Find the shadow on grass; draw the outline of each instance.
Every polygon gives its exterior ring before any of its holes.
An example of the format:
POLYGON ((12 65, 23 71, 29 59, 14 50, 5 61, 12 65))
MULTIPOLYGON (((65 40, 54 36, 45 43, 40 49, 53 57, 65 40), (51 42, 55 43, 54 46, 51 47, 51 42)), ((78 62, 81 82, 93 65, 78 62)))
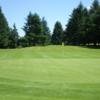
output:
POLYGON ((79 46, 83 48, 95 49, 100 49, 100 46, 88 45, 86 46, 79 46))

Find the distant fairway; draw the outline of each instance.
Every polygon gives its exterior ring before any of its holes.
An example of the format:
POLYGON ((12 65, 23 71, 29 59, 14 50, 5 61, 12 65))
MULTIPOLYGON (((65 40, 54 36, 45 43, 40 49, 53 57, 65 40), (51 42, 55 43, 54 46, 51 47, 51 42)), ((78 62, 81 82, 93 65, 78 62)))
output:
POLYGON ((100 100, 100 49, 93 49, 71 46, 49 46, 45 47, 33 47, 29 48, 17 49, 13 50, 13 49, 0 50, 0 100, 100 100))

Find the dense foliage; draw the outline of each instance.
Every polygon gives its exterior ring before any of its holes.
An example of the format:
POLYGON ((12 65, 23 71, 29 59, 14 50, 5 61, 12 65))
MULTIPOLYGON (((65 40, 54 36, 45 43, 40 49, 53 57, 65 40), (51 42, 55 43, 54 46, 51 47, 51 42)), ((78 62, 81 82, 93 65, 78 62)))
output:
POLYGON ((100 18, 100 5, 98 1, 99 0, 94 0, 94 1, 90 9, 89 10, 82 5, 82 3, 80 3, 78 7, 75 9, 74 9, 72 14, 67 25, 65 32, 64 31, 65 35, 64 36, 65 44, 80 45, 99 45, 100 43, 100 20, 99 22, 100 18))
POLYGON ((9 35, 10 29, 9 31, 8 23, 3 13, 1 7, 0 9, 0 48, 7 48, 9 44, 9 35))
POLYGON ((57 21, 54 27, 52 38, 52 44, 57 45, 61 45, 62 44, 63 34, 63 29, 61 23, 57 21))
POLYGON ((28 46, 29 46, 44 45, 48 43, 45 43, 49 41, 50 40, 47 41, 48 37, 50 36, 50 32, 48 27, 47 24, 46 20, 43 18, 41 22, 41 20, 38 14, 34 14, 30 13, 29 14, 27 18, 26 22, 23 29, 24 29, 25 33, 25 37, 27 38, 28 42, 28 46))
POLYGON ((16 26, 14 23, 13 27, 14 28, 10 30, 9 39, 9 47, 12 48, 17 48, 18 46, 18 40, 19 38, 16 26))
POLYGON ((10 28, 6 19, 3 13, 1 7, 0 9, 0 48, 14 48, 18 47, 18 38, 19 38, 16 26, 15 25, 14 23, 13 29, 10 28))

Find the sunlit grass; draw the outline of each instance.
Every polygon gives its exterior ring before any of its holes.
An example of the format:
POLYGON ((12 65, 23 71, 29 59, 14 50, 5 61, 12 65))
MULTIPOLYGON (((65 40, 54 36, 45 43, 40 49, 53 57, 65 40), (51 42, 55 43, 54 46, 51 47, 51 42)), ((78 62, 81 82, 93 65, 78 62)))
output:
POLYGON ((48 46, 46 47, 34 47, 21 49, 17 49, 13 50, 13 49, 0 50, 0 100, 99 100, 100 98, 100 50, 98 49, 92 49, 79 47, 67 46, 66 47, 62 46, 48 46))

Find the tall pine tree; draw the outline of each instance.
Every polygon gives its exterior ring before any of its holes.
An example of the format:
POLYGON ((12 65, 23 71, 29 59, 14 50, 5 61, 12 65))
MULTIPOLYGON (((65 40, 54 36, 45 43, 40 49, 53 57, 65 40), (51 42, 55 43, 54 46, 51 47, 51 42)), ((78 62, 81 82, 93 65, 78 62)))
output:
POLYGON ((42 35, 42 29, 41 20, 38 14, 34 13, 36 14, 32 14, 31 11, 28 16, 25 24, 23 30, 24 28, 25 33, 26 33, 25 37, 27 38, 29 45, 30 46, 41 45, 43 42, 43 35, 42 37, 43 33, 42 35))
POLYGON ((9 40, 9 28, 8 23, 2 11, 1 6, 0 8, 0 48, 8 48, 9 40))
POLYGON ((46 45, 50 44, 51 40, 51 36, 49 26, 48 28, 47 22, 43 16, 41 23, 42 25, 42 33, 45 39, 44 40, 44 44, 46 45))
POLYGON ((86 21, 84 20, 87 18, 85 18, 88 14, 88 12, 86 8, 85 9, 82 3, 80 3, 78 7, 75 9, 74 9, 72 14, 69 20, 67 26, 66 24, 66 29, 64 33, 65 33, 64 36, 65 44, 67 44, 80 45, 81 43, 84 44, 85 43, 84 38, 85 40, 85 32, 84 28, 86 28, 84 26, 86 21))
POLYGON ((91 21, 89 32, 89 43, 93 43, 95 45, 99 42, 100 32, 99 34, 100 31, 100 27, 99 29, 100 25, 99 27, 100 23, 99 22, 100 18, 99 20, 100 16, 100 5, 98 0, 94 0, 91 7, 89 12, 90 16, 90 23, 91 21))
POLYGON ((12 48, 17 48, 18 46, 18 40, 19 38, 16 26, 14 23, 13 28, 14 29, 11 29, 9 37, 9 47, 12 48))
POLYGON ((61 24, 58 20, 55 24, 52 36, 52 41, 51 39, 52 43, 52 44, 57 45, 61 45, 63 40, 63 29, 61 24))

